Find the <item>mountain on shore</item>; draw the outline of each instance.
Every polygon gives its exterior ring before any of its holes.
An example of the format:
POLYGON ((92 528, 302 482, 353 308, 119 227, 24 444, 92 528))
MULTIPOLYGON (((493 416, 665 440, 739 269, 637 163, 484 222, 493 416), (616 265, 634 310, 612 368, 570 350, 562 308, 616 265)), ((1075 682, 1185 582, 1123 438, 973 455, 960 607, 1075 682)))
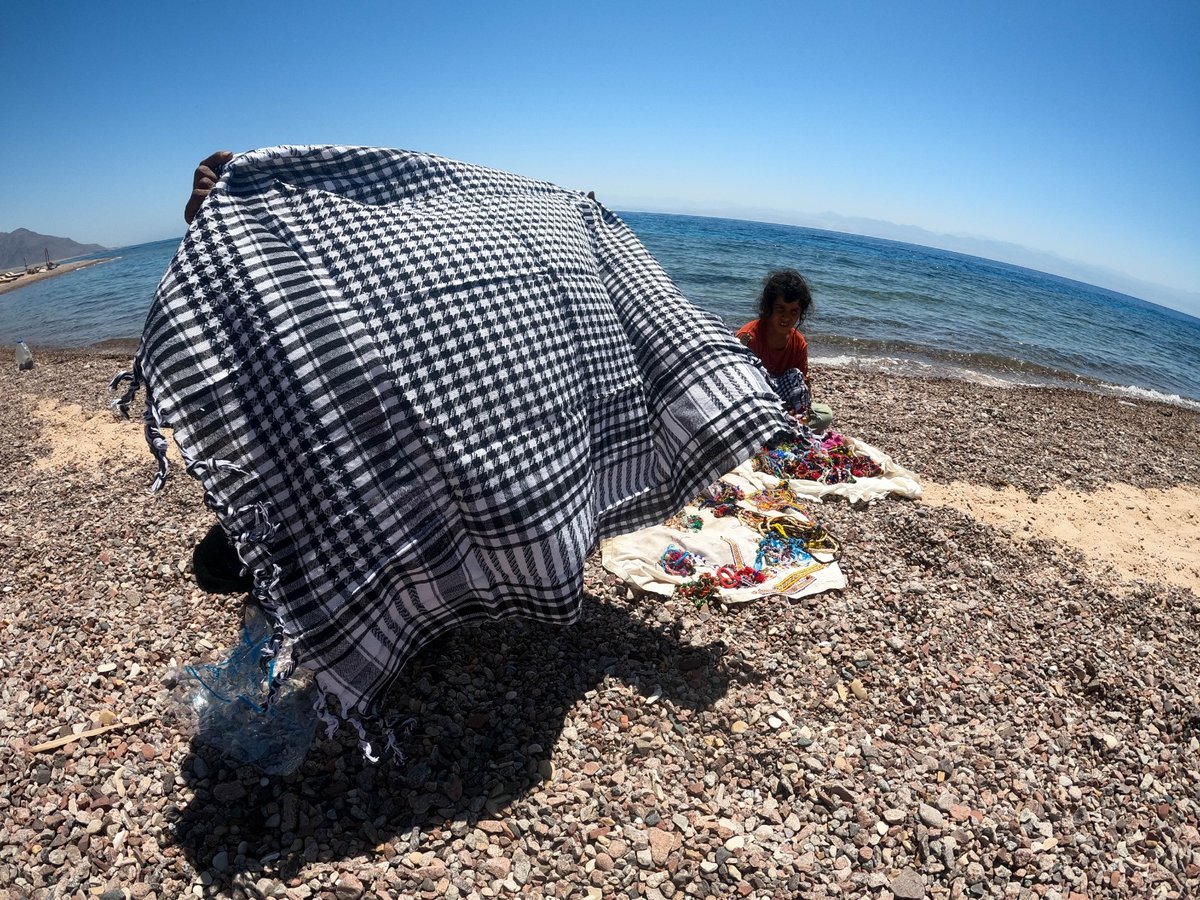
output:
POLYGON ((12 232, 0 232, 0 270, 24 268, 27 259, 29 266, 45 264, 47 252, 51 260, 58 260, 102 251, 107 248, 96 244, 82 244, 68 238, 43 235, 21 227, 12 232))

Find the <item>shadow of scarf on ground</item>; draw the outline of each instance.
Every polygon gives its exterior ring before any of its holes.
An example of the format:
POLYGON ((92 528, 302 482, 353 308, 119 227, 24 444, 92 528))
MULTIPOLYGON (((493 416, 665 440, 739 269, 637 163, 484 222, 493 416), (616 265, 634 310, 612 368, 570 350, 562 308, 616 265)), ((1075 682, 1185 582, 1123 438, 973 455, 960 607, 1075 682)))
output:
MULTIPOLYGON (((504 812, 514 799, 545 791, 541 820, 529 820, 535 832, 546 822, 562 824, 550 761, 569 712, 583 701, 572 727, 586 746, 570 769, 597 762, 600 777, 662 751, 651 743, 653 734, 681 749, 704 752, 703 735, 688 728, 692 714, 711 707, 735 681, 758 682, 763 678, 720 644, 689 646, 678 623, 660 616, 659 600, 650 596, 620 606, 585 594, 579 622, 566 628, 515 620, 461 629, 439 648, 414 660, 386 701, 391 709, 416 715, 416 728, 404 741, 405 763, 372 765, 362 758, 352 729, 344 726, 332 740, 318 739, 301 768, 288 776, 267 777, 251 767, 236 766, 211 747, 195 743, 181 771, 194 797, 171 814, 177 843, 196 871, 210 875, 213 894, 266 879, 285 884, 308 863, 374 855, 385 858, 424 849, 435 831, 448 843, 473 829, 478 821, 507 818, 510 831, 520 828, 504 812), (589 694, 595 690, 624 692, 628 699, 589 705, 589 694), (661 689, 661 699, 647 699, 661 689)), ((653 809, 653 798, 621 796, 619 785, 610 784, 583 803, 597 806, 596 816, 630 817, 653 809)), ((406 887, 419 891, 420 879, 406 887)))

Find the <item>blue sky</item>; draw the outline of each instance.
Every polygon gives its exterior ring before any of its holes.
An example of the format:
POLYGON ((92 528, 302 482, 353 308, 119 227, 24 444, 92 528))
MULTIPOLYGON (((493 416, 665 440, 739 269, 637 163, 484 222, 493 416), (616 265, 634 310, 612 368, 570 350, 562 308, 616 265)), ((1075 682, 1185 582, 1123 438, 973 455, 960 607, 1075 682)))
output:
POLYGON ((208 151, 294 143, 368 144, 423 150, 595 191, 610 207, 722 215, 818 225, 944 246, 1055 271, 1200 314, 1200 2, 1027 2, 643 3, 315 3, 212 5, 188 3, 8 4, 0 78, 9 105, 0 152, 0 232, 21 227, 114 246, 179 235, 191 170, 208 151))

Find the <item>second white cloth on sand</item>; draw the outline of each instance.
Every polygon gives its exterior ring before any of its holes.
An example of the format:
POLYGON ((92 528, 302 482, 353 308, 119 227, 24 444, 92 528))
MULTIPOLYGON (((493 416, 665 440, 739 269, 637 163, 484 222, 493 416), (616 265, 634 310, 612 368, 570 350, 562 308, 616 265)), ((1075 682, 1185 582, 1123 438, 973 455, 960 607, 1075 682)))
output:
POLYGON ((164 475, 167 425, 254 580, 253 596, 274 626, 275 679, 297 662, 314 670, 323 697, 336 696, 343 714, 378 712, 378 700, 411 654, 434 636, 463 623, 514 616, 570 623, 580 610, 584 559, 600 538, 664 520, 712 481, 788 430, 788 421, 759 364, 716 317, 691 306, 623 222, 592 199, 546 183, 415 152, 344 147, 277 147, 231 160, 182 242, 152 302, 125 402, 144 384, 149 434, 164 475))
MULTIPOLYGON (((869 502, 888 496, 916 500, 922 496, 922 489, 915 474, 895 461, 890 455, 864 441, 842 435, 845 443, 853 452, 870 457, 881 469, 880 475, 832 483, 795 478, 786 480, 786 485, 796 496, 817 500, 827 497, 840 497, 852 503, 869 502)), ((761 490, 780 486, 785 481, 766 472, 755 470, 752 458, 725 475, 721 479, 739 488, 748 495, 761 490)))

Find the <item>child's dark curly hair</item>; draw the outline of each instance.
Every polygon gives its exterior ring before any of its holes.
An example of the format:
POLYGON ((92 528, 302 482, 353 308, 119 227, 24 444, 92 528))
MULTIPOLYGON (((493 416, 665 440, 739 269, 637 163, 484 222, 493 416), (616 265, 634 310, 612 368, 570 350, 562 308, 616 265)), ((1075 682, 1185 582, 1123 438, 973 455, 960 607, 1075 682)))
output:
POLYGON ((813 300, 809 284, 801 273, 794 269, 789 268, 771 271, 765 278, 759 302, 759 320, 765 322, 772 314, 776 300, 787 302, 800 302, 800 311, 799 324, 812 309, 813 300))

